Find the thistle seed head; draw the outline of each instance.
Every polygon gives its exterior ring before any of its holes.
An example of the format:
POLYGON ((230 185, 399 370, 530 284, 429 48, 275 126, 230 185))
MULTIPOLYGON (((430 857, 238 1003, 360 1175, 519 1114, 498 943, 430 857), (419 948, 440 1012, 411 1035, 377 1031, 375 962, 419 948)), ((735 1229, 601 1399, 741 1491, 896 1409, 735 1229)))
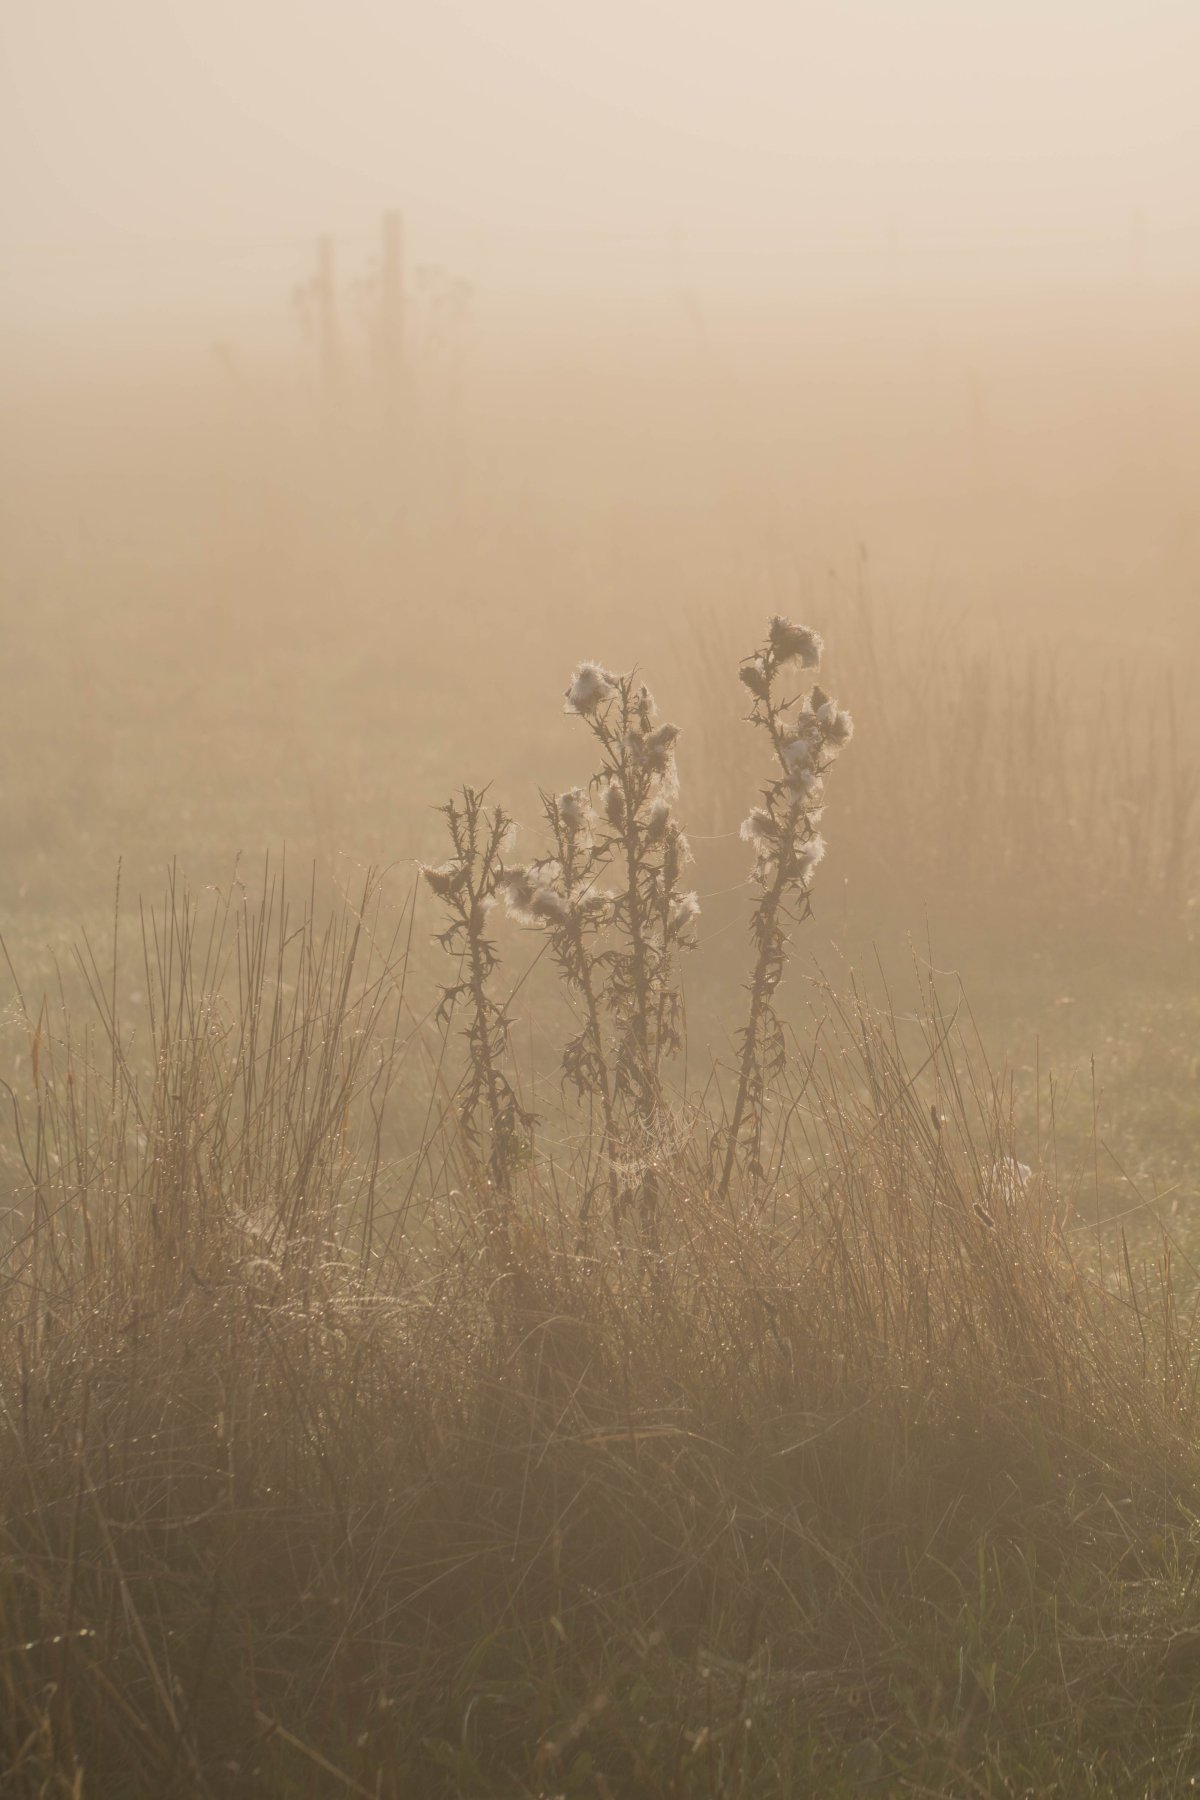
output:
POLYGON ((610 674, 594 661, 584 661, 577 667, 565 695, 567 710, 586 716, 595 712, 615 691, 614 681, 610 674))
POLYGON ((693 924, 700 916, 701 908, 698 895, 692 890, 678 896, 672 906, 670 917, 671 926, 676 933, 683 931, 693 924))
POLYGON ((811 762, 798 764, 794 769, 790 769, 785 779, 785 786, 789 796, 793 799, 805 803, 805 811, 811 816, 813 806, 820 802, 824 789, 824 782, 811 762))
POLYGON ((553 925, 567 922, 571 911, 569 903, 564 897, 548 887, 538 886, 534 891, 530 902, 529 911, 537 921, 553 925))
POLYGON ((741 825, 739 834, 742 840, 759 846, 773 844, 778 839, 778 829, 770 814, 764 808, 755 807, 741 825))
POLYGON ((558 796, 557 803, 559 820, 566 831, 573 835, 583 830, 586 826, 590 817, 590 808, 587 798, 582 789, 576 787, 558 796))
POLYGON ((505 870, 498 884, 504 894, 506 910, 523 923, 528 921, 536 888, 533 872, 529 867, 521 866, 505 870))
POLYGON ((435 895, 440 899, 449 899, 456 893, 466 879, 467 871, 464 865, 456 861, 447 861, 437 865, 419 864, 422 875, 435 895))
POLYGON ((826 851, 825 840, 818 833, 796 851, 794 861, 794 878, 806 886, 816 868, 823 859, 826 851))
POLYGON ((528 925, 561 924, 570 916, 569 902, 546 883, 546 879, 558 865, 530 865, 507 870, 501 880, 505 895, 506 910, 519 924, 528 925))
POLYGON ((739 668, 739 679, 756 698, 765 700, 769 695, 770 681, 762 657, 757 655, 739 668))
POLYGON ((685 834, 676 826, 673 825, 667 830, 663 860, 663 877, 669 887, 675 884, 682 868, 691 858, 690 844, 685 834))
POLYGON ((824 644, 819 635, 805 627, 794 624, 780 615, 774 615, 769 622, 769 645, 777 663, 782 664, 789 661, 799 659, 804 669, 815 669, 819 666, 824 644))
POLYGON ((815 745, 807 732, 801 733, 784 744, 781 751, 781 757, 789 778, 797 779, 813 769, 815 745))
POLYGON ((845 709, 835 710, 829 721, 822 721, 827 746, 836 751, 845 746, 853 736, 854 724, 851 714, 845 709))
POLYGON ((646 817, 646 828, 645 832, 647 843, 659 843, 665 836, 671 817, 670 803, 662 797, 654 801, 646 817))
POLYGON ((660 776, 667 773, 672 758, 674 745, 679 735, 679 728, 672 724, 664 724, 646 736, 641 745, 642 758, 647 769, 652 773, 660 776))

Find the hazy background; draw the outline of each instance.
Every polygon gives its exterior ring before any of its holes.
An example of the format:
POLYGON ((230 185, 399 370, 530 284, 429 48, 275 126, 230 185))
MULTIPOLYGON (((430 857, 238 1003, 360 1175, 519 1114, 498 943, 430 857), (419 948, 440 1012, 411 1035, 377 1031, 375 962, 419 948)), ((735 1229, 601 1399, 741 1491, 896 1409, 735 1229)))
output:
POLYGON ((562 303, 642 317, 695 288, 707 300, 783 324, 795 308, 848 298, 981 306, 1110 302, 1135 287, 1185 303, 1200 273, 1200 123, 1194 101, 1200 18, 1187 0, 1166 4, 841 0, 840 4, 620 1, 601 7, 532 0, 426 6, 284 0, 181 5, 158 0, 8 0, 2 24, 4 322, 12 345, 47 351, 63 333, 226 331, 253 320, 262 329, 306 239, 329 229, 366 248, 381 207, 402 204, 423 258, 452 262, 487 289, 486 323, 557 320, 562 303))
MULTIPOLYGON (((1200 11, 1193 4, 865 4, 368 4, 9 0, 0 14, 0 525, 6 690, 0 726, 0 885, 6 942, 36 983, 80 930, 108 932, 118 860, 126 896, 157 892, 172 860, 200 887, 283 853, 331 898, 381 863, 400 893, 438 841, 434 807, 457 780, 492 781, 536 842, 537 792, 589 773, 560 696, 580 655, 645 667, 665 713, 681 721, 683 793, 712 948, 694 981, 699 1037, 736 1002, 749 893, 737 825, 760 780, 734 672, 774 609, 802 616, 827 635, 829 682, 860 720, 831 799, 812 950, 899 963, 910 935, 932 932, 986 1010, 1001 1049, 1042 1038, 1192 1092, 1199 742, 1193 701, 1200 603, 1200 11), (404 216, 396 297, 384 301, 382 218, 404 216), (1140 1017, 1160 1040, 1170 1013, 1171 1068, 1146 1067, 1140 1017), (318 240, 329 239, 322 340, 318 240)), ((1154 1152, 1188 1137, 1178 1120, 1154 1152)))

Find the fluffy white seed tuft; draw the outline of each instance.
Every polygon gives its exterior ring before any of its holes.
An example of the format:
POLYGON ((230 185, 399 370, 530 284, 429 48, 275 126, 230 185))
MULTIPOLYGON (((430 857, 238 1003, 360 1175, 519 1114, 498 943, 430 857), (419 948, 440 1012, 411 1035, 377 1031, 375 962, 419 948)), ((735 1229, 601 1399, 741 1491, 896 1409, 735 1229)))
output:
POLYGON ((623 790, 617 781, 612 781, 604 791, 601 800, 601 805, 604 816, 610 825, 619 830, 625 825, 625 802, 623 790))
POLYGON ((584 661, 577 667, 565 696, 568 710, 585 716, 595 712, 615 691, 613 678, 595 661, 584 661))
POLYGON ((590 820, 590 806, 582 789, 576 787, 558 796, 557 803, 559 818, 565 830, 572 834, 582 831, 590 820))
POLYGON ((685 930, 700 917, 701 908, 698 895, 692 890, 678 896, 672 905, 670 917, 672 928, 677 932, 685 930))

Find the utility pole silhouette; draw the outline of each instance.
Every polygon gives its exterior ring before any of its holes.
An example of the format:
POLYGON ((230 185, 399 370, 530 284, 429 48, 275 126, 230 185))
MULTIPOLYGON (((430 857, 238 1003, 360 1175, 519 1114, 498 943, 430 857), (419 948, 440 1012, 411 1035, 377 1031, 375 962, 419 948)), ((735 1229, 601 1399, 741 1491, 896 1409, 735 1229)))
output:
POLYGON ((313 287, 317 318, 317 333, 322 415, 326 436, 332 442, 337 435, 340 409, 341 370, 337 312, 333 237, 327 234, 319 239, 317 249, 317 269, 313 287))
POLYGON ((385 438, 390 450, 398 447, 405 420, 406 402, 404 263, 403 223, 400 211, 390 210, 383 215, 379 339, 379 373, 385 438))

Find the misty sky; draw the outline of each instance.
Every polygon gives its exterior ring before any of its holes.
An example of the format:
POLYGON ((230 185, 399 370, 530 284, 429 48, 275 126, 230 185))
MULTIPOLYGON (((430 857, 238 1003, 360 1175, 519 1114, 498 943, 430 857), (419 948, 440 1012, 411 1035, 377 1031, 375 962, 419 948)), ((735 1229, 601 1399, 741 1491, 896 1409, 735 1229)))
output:
POLYGON ((852 280, 887 254, 904 254, 937 278, 971 270, 988 281, 1101 275, 1135 252, 1169 281, 1190 280, 1200 268, 1200 3, 1186 0, 692 0, 192 0, 5 0, 0 16, 0 304, 9 320, 36 313, 53 324, 149 297, 236 295, 297 260, 296 243, 324 228, 365 244, 381 206, 401 204, 414 242, 473 276, 515 289, 562 280, 564 265, 599 287, 637 286, 655 259, 688 257, 703 280, 852 280))

